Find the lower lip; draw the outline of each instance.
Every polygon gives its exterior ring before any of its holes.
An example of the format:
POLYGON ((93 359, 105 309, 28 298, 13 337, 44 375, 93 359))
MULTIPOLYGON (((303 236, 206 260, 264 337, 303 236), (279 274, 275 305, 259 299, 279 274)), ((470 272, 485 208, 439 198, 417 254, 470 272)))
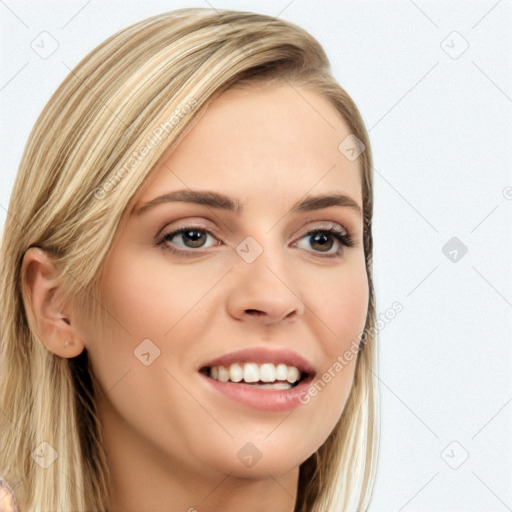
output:
POLYGON ((211 378, 201 373, 201 377, 207 381, 214 389, 235 401, 254 409, 270 412, 281 412, 294 409, 304 404, 300 399, 306 395, 310 384, 313 379, 310 376, 302 381, 296 386, 285 390, 277 390, 266 388, 260 388, 247 384, 242 384, 230 382, 222 382, 211 378))

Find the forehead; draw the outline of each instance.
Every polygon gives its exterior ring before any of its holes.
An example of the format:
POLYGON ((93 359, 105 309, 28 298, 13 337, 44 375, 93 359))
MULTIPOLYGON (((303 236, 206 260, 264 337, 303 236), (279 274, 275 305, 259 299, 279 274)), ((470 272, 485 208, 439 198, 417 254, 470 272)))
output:
POLYGON ((326 98, 314 91, 294 85, 283 85, 230 89, 211 102, 207 110, 163 163, 154 169, 142 194, 139 203, 152 198, 156 194, 184 188, 216 190, 239 197, 244 204, 258 195, 264 196, 266 204, 294 201, 307 193, 317 194, 335 191, 348 194, 361 205, 361 184, 359 159, 350 162, 337 147, 352 131, 326 98))

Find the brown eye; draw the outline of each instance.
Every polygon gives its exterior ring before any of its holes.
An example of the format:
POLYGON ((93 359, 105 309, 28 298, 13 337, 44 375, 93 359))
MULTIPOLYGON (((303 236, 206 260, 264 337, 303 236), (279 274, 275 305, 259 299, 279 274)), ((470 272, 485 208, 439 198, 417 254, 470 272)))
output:
POLYGON ((157 245, 161 245, 173 252, 185 255, 194 255, 195 252, 200 253, 200 251, 194 251, 194 249, 205 249, 216 244, 206 245, 209 237, 215 240, 214 236, 208 231, 206 229, 192 226, 187 226, 162 235, 160 239, 157 241, 157 245))
POLYGON ((303 246, 299 246, 300 242, 295 243, 295 246, 308 250, 312 249, 316 253, 322 256, 329 257, 333 257, 341 255, 343 251, 343 246, 348 247, 353 247, 355 244, 348 232, 336 228, 331 229, 320 229, 312 231, 303 236, 300 240, 309 239, 303 246))
POLYGON ((318 249, 323 252, 329 251, 332 247, 334 243, 334 235, 323 232, 318 232, 311 236, 311 246, 316 249, 318 249))
POLYGON ((192 248, 199 248, 203 246, 205 242, 207 235, 197 230, 189 230, 183 231, 183 230, 170 237, 167 234, 166 239, 171 240, 176 236, 181 237, 180 241, 187 247, 192 248))

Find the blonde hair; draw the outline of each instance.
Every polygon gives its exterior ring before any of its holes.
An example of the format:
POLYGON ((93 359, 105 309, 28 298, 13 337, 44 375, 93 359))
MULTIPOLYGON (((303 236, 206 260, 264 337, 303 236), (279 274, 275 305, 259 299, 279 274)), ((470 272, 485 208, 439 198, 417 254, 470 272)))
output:
POLYGON ((367 132, 356 105, 331 75, 328 59, 319 43, 303 29, 279 19, 255 13, 197 8, 177 10, 148 18, 123 29, 98 46, 74 68, 48 102, 30 134, 13 187, 1 245, 0 438, 0 472, 30 511, 108 511, 110 477, 102 444, 101 427, 96 408, 101 393, 85 352, 74 358, 56 357, 38 338, 21 264, 28 247, 41 247, 56 256, 61 269, 62 286, 67 297, 72 297, 93 318, 103 319, 98 283, 102 267, 126 207, 159 161, 175 147, 211 101, 230 87, 281 82, 312 89, 327 98, 366 148, 360 157, 364 218, 364 249, 370 294, 364 335, 358 353, 352 389, 340 420, 324 444, 301 465, 295 512, 367 511, 373 490, 377 461, 377 388, 373 371, 376 366, 374 289, 372 279, 372 237, 373 185, 371 151, 367 132), (32 452, 46 441, 59 456, 47 469, 36 463, 32 452))

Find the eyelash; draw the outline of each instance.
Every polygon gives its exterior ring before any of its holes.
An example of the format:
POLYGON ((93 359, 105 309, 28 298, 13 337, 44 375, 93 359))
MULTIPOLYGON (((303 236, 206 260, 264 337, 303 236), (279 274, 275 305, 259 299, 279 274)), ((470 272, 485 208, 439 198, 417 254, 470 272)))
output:
MULTIPOLYGON (((205 251, 200 249, 196 250, 192 249, 188 250, 176 249, 166 243, 177 235, 186 233, 190 231, 198 232, 215 237, 210 231, 199 226, 189 225, 168 233, 165 233, 156 239, 155 244, 179 256, 189 257, 193 257, 205 251)), ((334 237, 342 247, 332 254, 322 254, 322 252, 312 251, 324 258, 340 257, 343 252, 343 247, 354 247, 356 244, 349 231, 343 228, 341 230, 331 223, 332 228, 321 228, 310 231, 303 235, 299 240, 308 236, 312 236, 319 233, 323 234, 327 234, 334 237)))

